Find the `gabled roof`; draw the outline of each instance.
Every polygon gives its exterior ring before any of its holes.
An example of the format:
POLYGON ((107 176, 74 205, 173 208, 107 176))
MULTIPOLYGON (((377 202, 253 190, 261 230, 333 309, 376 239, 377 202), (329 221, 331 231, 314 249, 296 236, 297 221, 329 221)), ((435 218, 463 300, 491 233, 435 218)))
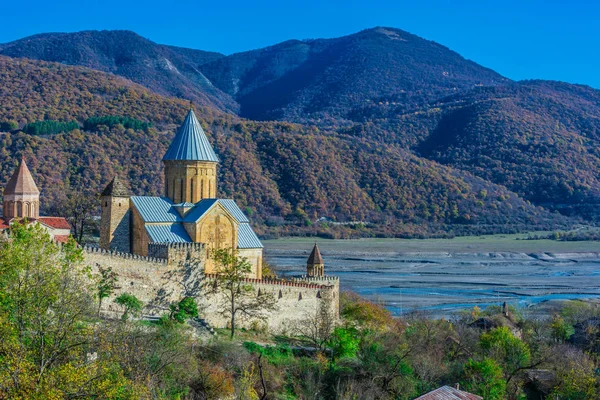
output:
POLYGON ((264 248, 260 240, 255 233, 249 224, 245 223, 240 223, 238 227, 238 249, 251 249, 264 248))
POLYGON ((188 212, 184 218, 184 222, 196 222, 210 210, 213 206, 220 201, 217 199, 204 199, 199 202, 195 204, 194 208, 188 212))
POLYGON ((178 213, 176 207, 182 207, 184 203, 174 204, 168 197, 132 196, 131 201, 140 214, 151 241, 159 243, 172 242, 192 242, 182 223, 194 223, 199 220, 217 204, 221 204, 226 211, 238 222, 238 248, 242 249, 263 248, 262 244, 250 225, 249 220, 233 200, 229 199, 204 199, 195 204, 185 202, 185 206, 193 206, 189 212, 183 217, 178 213))
POLYGON ((173 204, 169 198, 165 197, 143 196, 132 196, 131 199, 135 207, 140 214, 145 223, 157 223, 162 222, 167 223, 178 222, 182 222, 182 219, 180 215, 173 206, 173 204))
POLYGON ((22 158, 20 163, 17 169, 13 174, 6 186, 4 190, 4 195, 15 194, 20 194, 39 195, 40 193, 30 172, 27 166, 24 158, 22 158))
POLYGON ((443 386, 433 391, 419 397, 414 400, 483 400, 483 397, 482 397, 447 386, 443 386))
POLYGON ((316 243, 315 243, 314 247, 307 261, 307 264, 324 264, 324 262, 318 247, 316 243))
POLYGON ((193 111, 194 110, 190 110, 183 123, 177 132, 173 140, 163 158, 163 161, 169 160, 204 161, 215 162, 219 162, 219 158, 215 153, 193 111))
POLYGON ((129 197, 129 192, 127 188, 116 175, 102 192, 101 195, 102 196, 129 197))
POLYGON ((62 217, 38 217, 38 221, 43 224, 52 228, 57 229, 71 229, 70 225, 66 219, 62 217))
POLYGON ((188 234, 182 224, 175 223, 173 224, 146 224, 145 227, 151 242, 162 243, 192 242, 188 234))
POLYGON ((249 223, 249 220, 239 207, 234 200, 230 199, 219 199, 219 203, 223 205, 226 210, 240 223, 249 223))

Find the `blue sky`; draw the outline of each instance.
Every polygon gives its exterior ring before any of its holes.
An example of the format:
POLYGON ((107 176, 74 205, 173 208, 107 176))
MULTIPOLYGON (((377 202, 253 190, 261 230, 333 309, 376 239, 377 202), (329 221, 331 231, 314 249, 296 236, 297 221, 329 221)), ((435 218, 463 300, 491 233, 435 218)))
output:
POLYGON ((399 28, 445 45, 466 57, 513 79, 552 79, 587 84, 600 89, 600 0, 521 0, 440 0, 418 1, 391 0, 301 1, 271 0, 190 1, 64 0, 30 0, 26 1, 0 0, 0 12, 3 16, 0 26, 0 43, 43 32, 66 32, 90 29, 125 29, 132 30, 156 42, 221 52, 227 54, 266 46, 290 39, 337 37, 375 26, 387 26, 399 28))

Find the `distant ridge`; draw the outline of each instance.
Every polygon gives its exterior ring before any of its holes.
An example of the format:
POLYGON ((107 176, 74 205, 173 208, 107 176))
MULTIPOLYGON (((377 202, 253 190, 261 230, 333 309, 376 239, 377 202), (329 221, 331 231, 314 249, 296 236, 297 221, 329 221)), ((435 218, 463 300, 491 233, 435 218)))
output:
POLYGON ((74 33, 49 33, 39 34, 2 45, 0 53, 11 57, 18 57, 63 63, 69 65, 78 65, 123 76, 160 94, 184 98, 201 104, 215 107, 221 110, 236 112, 239 107, 230 97, 214 87, 198 69, 202 63, 216 60, 223 55, 216 53, 159 45, 130 31, 83 31, 74 33))

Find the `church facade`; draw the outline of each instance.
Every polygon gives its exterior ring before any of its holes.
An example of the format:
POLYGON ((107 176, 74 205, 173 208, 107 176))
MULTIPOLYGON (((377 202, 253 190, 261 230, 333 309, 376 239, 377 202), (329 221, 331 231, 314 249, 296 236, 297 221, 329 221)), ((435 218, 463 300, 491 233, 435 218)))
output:
POLYGON ((101 217, 100 247, 105 250, 132 254, 145 257, 160 257, 166 245, 195 243, 205 245, 204 273, 209 274, 217 272, 208 254, 211 249, 236 249, 239 256, 248 259, 252 266, 249 278, 262 279, 263 245, 253 230, 247 217, 232 199, 221 199, 217 197, 218 190, 217 169, 219 160, 194 113, 190 110, 163 158, 164 170, 164 187, 163 196, 132 196, 116 176, 101 193, 102 212, 101 217))

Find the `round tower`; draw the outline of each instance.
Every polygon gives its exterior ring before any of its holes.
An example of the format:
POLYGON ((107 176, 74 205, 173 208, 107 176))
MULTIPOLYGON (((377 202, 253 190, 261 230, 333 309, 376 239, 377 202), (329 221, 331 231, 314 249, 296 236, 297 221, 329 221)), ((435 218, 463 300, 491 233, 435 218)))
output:
POLYGON ((315 243, 314 247, 307 261, 307 275, 311 277, 324 277, 324 262, 318 247, 316 243, 315 243))
POLYGON ((163 158, 165 173, 164 194, 175 203, 196 203, 203 199, 210 198, 217 198, 217 165, 219 160, 194 113, 190 110, 163 158))
POLYGON ((18 168, 8 182, 4 190, 3 205, 3 215, 4 219, 21 218, 35 219, 39 217, 40 193, 27 166, 24 158, 22 158, 18 168))

